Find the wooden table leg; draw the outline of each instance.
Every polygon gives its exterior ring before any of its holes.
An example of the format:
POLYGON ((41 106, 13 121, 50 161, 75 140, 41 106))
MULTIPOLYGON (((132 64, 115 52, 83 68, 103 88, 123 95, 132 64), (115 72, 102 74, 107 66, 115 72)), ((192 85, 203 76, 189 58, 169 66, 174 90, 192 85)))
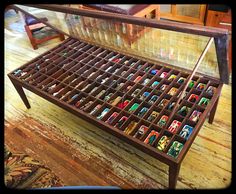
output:
POLYGON ((213 123, 214 118, 218 103, 219 99, 219 96, 215 103, 210 113, 208 122, 211 124, 213 123))
POLYGON ((24 103, 27 109, 31 108, 31 107, 26 96, 24 91, 22 87, 22 85, 21 87, 18 83, 17 85, 13 80, 12 83, 17 91, 19 95, 24 103))
POLYGON ((174 189, 176 188, 177 180, 179 174, 180 166, 182 165, 178 164, 174 164, 176 165, 170 165, 169 168, 169 187, 170 189, 174 189))

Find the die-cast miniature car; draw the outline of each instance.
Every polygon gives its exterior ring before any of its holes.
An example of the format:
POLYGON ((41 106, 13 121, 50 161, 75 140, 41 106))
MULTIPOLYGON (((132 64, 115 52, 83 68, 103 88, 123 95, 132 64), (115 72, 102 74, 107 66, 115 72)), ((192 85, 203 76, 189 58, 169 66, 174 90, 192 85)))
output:
POLYGON ((116 122, 115 127, 119 128, 123 125, 126 120, 128 120, 128 117, 124 116, 122 116, 121 119, 120 118, 118 122, 117 120, 117 124, 116 122))
POLYGON ((144 125, 141 125, 133 137, 140 139, 142 138, 147 131, 148 129, 148 127, 144 125))
POLYGON ((184 126, 180 132, 179 135, 184 138, 187 139, 188 139, 192 132, 193 129, 194 128, 189 125, 184 125, 184 126))
POLYGON ((181 124, 181 122, 176 120, 173 120, 171 124, 168 128, 169 131, 173 133, 176 133, 181 124))
POLYGON ((147 119, 147 120, 151 122, 156 118, 158 117, 159 113, 155 111, 152 111, 152 112, 147 119))
POLYGON ((177 158, 177 157, 182 149, 183 148, 183 144, 177 141, 174 141, 168 151, 167 154, 175 158, 177 158))
POLYGON ((151 145, 153 145, 153 144, 159 135, 160 134, 156 131, 154 130, 152 130, 144 141, 144 143, 151 145))
POLYGON ((163 115, 160 119, 157 124, 159 127, 164 127, 168 119, 168 116, 167 115, 163 115))
POLYGON ((97 119, 101 120, 109 111, 110 109, 109 108, 105 108, 97 117, 97 119))
POLYGON ((138 123, 134 121, 131 121, 125 129, 124 132, 129 135, 135 128, 136 127, 138 123))
POLYGON ((105 122, 109 124, 111 124, 114 119, 119 115, 117 114, 119 113, 116 112, 112 113, 112 114, 105 122))
POLYGON ((157 144, 157 149, 161 151, 163 151, 165 149, 169 142, 170 138, 170 137, 165 136, 167 135, 163 135, 160 139, 157 144))

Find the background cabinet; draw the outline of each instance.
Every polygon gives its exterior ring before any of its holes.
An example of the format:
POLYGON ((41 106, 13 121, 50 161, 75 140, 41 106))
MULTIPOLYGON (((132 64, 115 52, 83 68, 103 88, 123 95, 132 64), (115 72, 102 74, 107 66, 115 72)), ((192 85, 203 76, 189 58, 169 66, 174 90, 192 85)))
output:
POLYGON ((209 6, 206 17, 206 26, 218 27, 219 28, 228 29, 229 31, 229 41, 228 50, 229 68, 231 72, 232 70, 232 39, 231 41, 232 33, 232 24, 231 9, 223 9, 225 10, 219 9, 223 7, 216 7, 209 6))

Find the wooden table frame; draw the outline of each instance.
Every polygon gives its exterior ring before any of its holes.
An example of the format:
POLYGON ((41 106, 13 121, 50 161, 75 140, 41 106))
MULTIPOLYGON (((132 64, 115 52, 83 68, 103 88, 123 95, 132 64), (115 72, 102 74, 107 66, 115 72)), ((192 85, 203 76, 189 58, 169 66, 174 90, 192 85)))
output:
MULTIPOLYGON (((21 80, 12 74, 15 70, 9 73, 8 76, 10 79, 25 105, 29 110, 30 105, 24 92, 23 88, 27 89, 66 110, 90 122, 91 121, 102 129, 112 134, 137 148, 150 155, 169 166, 169 188, 175 188, 181 164, 190 147, 202 126, 208 115, 209 117, 209 123, 213 122, 219 99, 223 83, 228 83, 228 73, 227 68, 221 73, 221 80, 205 75, 204 78, 210 80, 219 84, 217 90, 212 98, 210 103, 205 110, 194 128, 192 134, 186 143, 184 147, 176 159, 169 156, 161 152, 157 152, 155 148, 145 144, 141 142, 137 139, 123 133, 123 131, 117 130, 114 126, 109 126, 103 122, 87 114, 82 111, 70 106, 69 104, 47 93, 43 92, 38 88, 33 86, 26 82, 21 80)), ((146 24, 145 25, 171 29, 179 31, 189 32, 195 34, 203 34, 207 36, 214 37, 214 39, 217 51, 218 52, 217 57, 219 65, 219 71, 227 66, 227 59, 225 58, 226 52, 226 31, 218 31, 213 28, 209 28, 199 29, 190 25, 185 28, 181 28, 176 23, 174 26, 164 22, 159 23, 148 21, 141 19, 137 19, 126 17, 120 16, 116 16, 109 14, 99 13, 98 17, 103 17, 114 18, 126 21, 133 23, 146 24)), ((32 5, 32 6, 41 8, 45 8, 51 10, 59 11, 96 17, 97 15, 90 11, 69 9, 55 6, 45 5, 32 5)), ((184 71, 188 73, 189 77, 194 72, 192 72, 183 68, 177 68, 184 71)), ((18 69, 25 67, 34 61, 36 59, 33 59, 26 64, 16 69, 18 69)), ((35 58, 37 59, 41 58, 48 52, 46 52, 35 58)), ((163 65, 163 62, 156 61, 157 64, 163 65)), ((13 7, 21 11, 23 11, 16 6, 13 7)), ((65 43, 61 43, 56 47, 60 46, 65 43)), ((173 65, 169 64, 167 65, 171 67, 173 65)), ((65 40, 64 42, 69 41, 65 40)))

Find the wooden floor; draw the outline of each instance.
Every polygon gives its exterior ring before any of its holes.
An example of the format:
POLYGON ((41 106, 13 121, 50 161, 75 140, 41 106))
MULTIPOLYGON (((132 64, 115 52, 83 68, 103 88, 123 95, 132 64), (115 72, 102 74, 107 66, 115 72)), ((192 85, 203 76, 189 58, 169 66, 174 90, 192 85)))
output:
MULTIPOLYGON (((85 121, 79 118, 34 94, 29 91, 25 90, 27 96, 31 105, 31 109, 26 109, 17 93, 6 74, 21 65, 45 51, 53 47, 58 44, 59 38, 40 45, 38 50, 33 50, 24 32, 23 25, 18 16, 11 12, 5 19, 5 73, 4 77, 5 81, 5 134, 5 143, 13 151, 29 154, 43 163, 53 170, 58 177, 67 185, 109 185, 118 186, 122 188, 166 188, 168 185, 168 167, 164 164, 107 133, 92 124, 85 121)), ((182 163, 177 184, 177 188, 191 189, 195 188, 199 189, 206 188, 226 188, 231 182, 232 170, 231 166, 232 162, 231 157, 232 146, 231 137, 231 85, 224 85, 213 124, 211 125, 206 121, 200 132, 182 163)))

